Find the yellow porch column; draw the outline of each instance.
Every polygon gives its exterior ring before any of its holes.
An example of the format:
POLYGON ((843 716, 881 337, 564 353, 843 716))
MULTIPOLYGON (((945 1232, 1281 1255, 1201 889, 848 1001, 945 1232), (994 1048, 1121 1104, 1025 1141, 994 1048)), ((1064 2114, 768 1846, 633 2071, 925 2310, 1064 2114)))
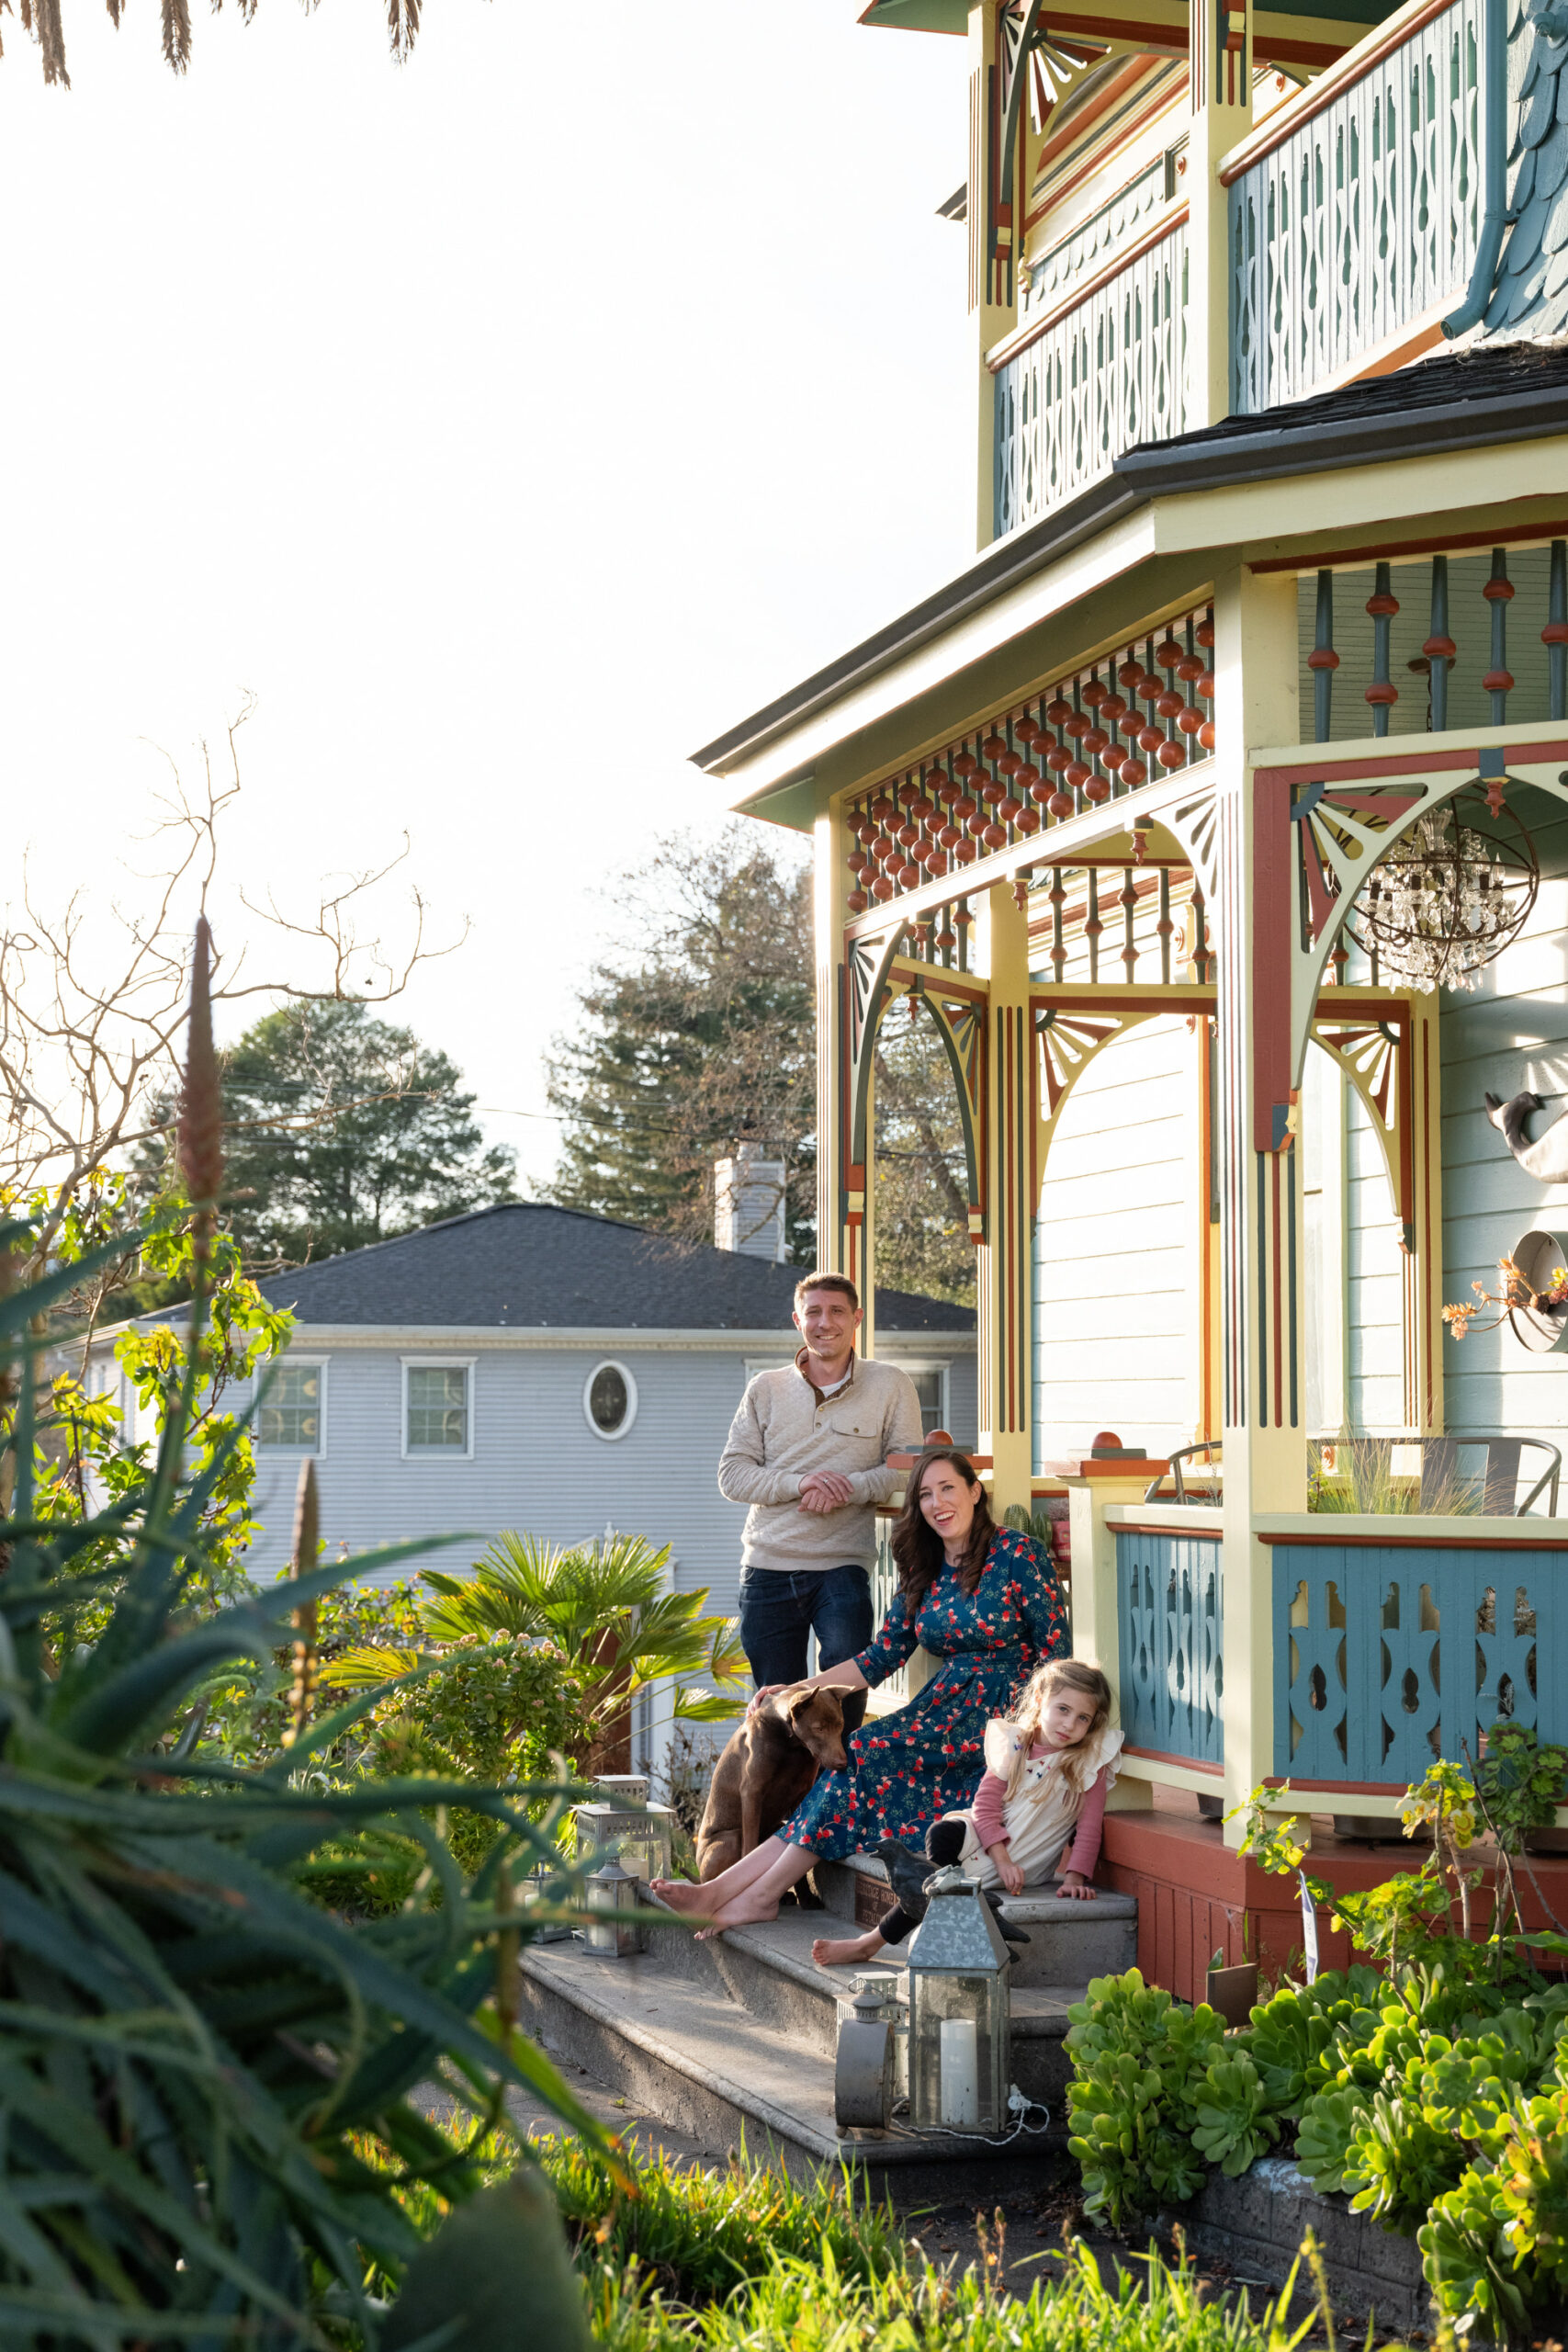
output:
POLYGON ((967 214, 969 266, 969 310, 975 325, 977 410, 976 548, 985 548, 995 536, 995 384, 986 363, 986 353, 1010 333, 1017 321, 1014 238, 1021 239, 1022 193, 1016 181, 999 250, 993 250, 993 226, 1004 171, 999 148, 1002 98, 1002 65, 998 37, 998 0, 977 0, 968 13, 969 69, 967 214))
POLYGON ((840 879, 845 869, 838 854, 838 823, 831 811, 818 814, 814 826, 814 960, 817 1052, 817 1264, 823 1270, 842 1271, 841 1190, 844 1040, 841 978, 845 887, 840 879))
POLYGON ((1183 187, 1189 205, 1190 290, 1186 316, 1188 374, 1186 429, 1190 431, 1219 421, 1230 413, 1229 325, 1231 291, 1227 193, 1217 178, 1220 162, 1250 129, 1252 119, 1252 11, 1244 0, 1191 0, 1189 16, 1190 126, 1183 187))
POLYGON ((1294 582, 1287 575, 1256 578, 1240 567, 1216 581, 1215 602, 1218 1004, 1224 1454, 1223 1572, 1224 1793, 1228 1810, 1273 1770, 1271 1554, 1252 1533, 1257 1512, 1305 1510, 1304 1248, 1300 1159, 1292 1130, 1300 1107, 1279 1098, 1280 1039, 1290 1035, 1290 926, 1293 895, 1293 842, 1287 801, 1259 798, 1247 747, 1295 740, 1298 656, 1294 582))
POLYGON ((990 988, 985 1115, 985 1237, 977 1250, 979 1448, 993 1456, 993 1506, 998 1517, 1011 1505, 1030 1506, 1032 1478, 1032 1227, 1037 1204, 1032 1196, 1034 1148, 1033 1042, 1031 1030, 1027 913, 1016 904, 1011 883, 998 883, 987 892, 984 942, 990 988))

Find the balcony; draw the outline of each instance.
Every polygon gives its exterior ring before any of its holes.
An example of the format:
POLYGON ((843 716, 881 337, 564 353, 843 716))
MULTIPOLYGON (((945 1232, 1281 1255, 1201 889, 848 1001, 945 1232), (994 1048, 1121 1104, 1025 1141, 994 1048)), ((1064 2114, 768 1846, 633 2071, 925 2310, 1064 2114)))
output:
POLYGON ((1142 174, 1031 266, 1016 332, 990 354, 995 405, 994 530, 998 538, 1040 519, 1110 472, 1125 450, 1174 438, 1195 424, 1187 361, 1190 305, 1209 299, 1227 304, 1231 412, 1247 415, 1335 388, 1367 368, 1397 365, 1480 318, 1498 272, 1506 141, 1514 134, 1513 202, 1519 217, 1488 323, 1516 325, 1567 290, 1542 243, 1555 233, 1550 208, 1568 173, 1568 136, 1557 119, 1555 50, 1517 10, 1510 77, 1503 0, 1414 0, 1269 117, 1224 159, 1219 173, 1228 215, 1229 287, 1206 290, 1189 259, 1187 210, 1169 156, 1142 174), (1466 307, 1475 279, 1481 308, 1466 307))

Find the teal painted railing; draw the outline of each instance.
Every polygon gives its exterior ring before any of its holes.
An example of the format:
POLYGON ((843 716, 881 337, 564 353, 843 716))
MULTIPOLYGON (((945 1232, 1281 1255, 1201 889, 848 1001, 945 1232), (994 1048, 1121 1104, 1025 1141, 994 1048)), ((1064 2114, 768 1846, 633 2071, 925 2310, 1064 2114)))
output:
POLYGON ((1038 334, 1002 365, 994 377, 995 421, 994 530, 998 537, 1038 519, 1110 472, 1116 457, 1141 442, 1163 442, 1183 432, 1186 405, 1187 238, 1185 225, 1177 225, 1102 282, 1086 266, 1082 300, 1072 292, 1073 268, 1062 262, 1063 290, 1038 334))
MULTIPOLYGON (((1236 413, 1254 413, 1311 393, 1371 349, 1443 304, 1458 304, 1469 288, 1483 230, 1486 0, 1457 0, 1320 106, 1309 96, 1282 115, 1280 128, 1297 112, 1308 118, 1245 168, 1229 187, 1229 230, 1232 269, 1232 404, 1236 413)), ((1493 138, 1501 137, 1504 92, 1499 69, 1492 74, 1493 138)))
POLYGON ((1128 1745, 1197 1762, 1221 1763, 1224 1754, 1221 1709, 1224 1683, 1219 1536, 1117 1531, 1120 1719, 1128 1745))
POLYGON ((1495 1546, 1274 1545, 1273 1568, 1275 1771, 1299 1780, 1403 1784, 1420 1779, 1436 1756, 1462 1763, 1464 1742, 1475 1756, 1478 1734, 1504 1713, 1555 1741, 1568 1740, 1568 1550, 1531 1551, 1500 1542, 1495 1546))

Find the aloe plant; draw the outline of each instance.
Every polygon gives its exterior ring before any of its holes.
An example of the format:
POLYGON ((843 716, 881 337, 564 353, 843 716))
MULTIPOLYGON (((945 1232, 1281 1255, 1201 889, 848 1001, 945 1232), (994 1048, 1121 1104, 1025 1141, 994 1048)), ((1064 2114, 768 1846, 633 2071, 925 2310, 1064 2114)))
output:
MULTIPOLYGON (((422 2181, 458 2204, 480 2186, 511 2086, 530 2086, 597 2146, 603 2136, 515 2023, 516 1951, 539 1917, 512 1907, 511 1871, 544 1859, 558 1871, 548 1891, 570 1898, 547 1820, 536 1828, 525 1808, 545 1792, 419 1778, 337 1788, 302 1785, 310 1760, 374 1702, 374 1691, 307 1727, 270 1769, 250 1772, 196 1757, 197 1714, 170 1747, 191 1692, 229 1660, 273 1653, 345 1568, 313 1570, 191 1623, 184 1602, 204 1570, 204 1518, 236 1430, 189 1473, 186 1461, 204 1303, 197 1280, 182 1397, 141 1481, 88 1517, 51 1518, 35 1486, 35 1443, 50 1435, 39 1411, 36 1339, 47 1311, 83 1277, 81 1261, 7 1295, 6 1273, 28 1233, 0 1225, 0 1432, 13 1492, 0 1537, 0 2337, 9 2346, 326 2345, 348 2324, 374 2347, 382 2301, 423 2244, 404 2199, 422 2181), (299 1878, 320 1846, 378 1832, 415 1841, 425 1856, 424 1884, 397 1916, 354 1926, 305 1899, 299 1878), (438 1826, 446 1805, 491 1815, 502 1832, 474 1880, 466 1882, 438 1826), (60 1651, 54 1622, 87 1586, 112 1602, 106 1628, 89 1651, 60 1651), (422 2113, 415 2092, 436 2076, 448 2081, 475 2120, 457 2148, 422 2113)), ((198 1251, 221 1170, 209 1117, 217 1083, 198 989, 181 1139, 198 1251)), ((423 1538, 354 1564, 360 1573, 427 1545, 423 1538)))

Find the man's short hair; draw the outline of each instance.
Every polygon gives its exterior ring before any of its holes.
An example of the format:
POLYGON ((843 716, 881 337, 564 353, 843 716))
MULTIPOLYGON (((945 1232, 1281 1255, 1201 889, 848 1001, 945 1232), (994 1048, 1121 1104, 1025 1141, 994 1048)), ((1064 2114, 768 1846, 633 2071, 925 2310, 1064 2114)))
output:
POLYGON ((794 1296, 795 1308, 798 1311, 807 1294, 814 1290, 835 1291, 846 1296, 852 1309, 859 1309, 860 1302, 856 1287, 851 1279, 842 1273, 824 1271, 814 1271, 802 1278, 796 1284, 794 1296))

